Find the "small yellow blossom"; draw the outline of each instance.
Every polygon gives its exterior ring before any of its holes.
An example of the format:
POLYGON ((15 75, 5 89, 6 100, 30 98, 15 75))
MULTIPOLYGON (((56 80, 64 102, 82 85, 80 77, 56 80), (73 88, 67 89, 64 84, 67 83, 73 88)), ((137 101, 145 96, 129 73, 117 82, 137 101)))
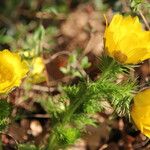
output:
POLYGON ((131 113, 132 118, 135 124, 140 131, 145 135, 150 138, 150 89, 146 89, 146 90, 139 92, 134 98, 134 102, 132 106, 131 113))
POLYGON ((110 24, 106 28, 104 36, 105 42, 105 48, 108 53, 108 55, 114 58, 118 61, 125 64, 136 64, 143 61, 149 58, 150 58, 150 31, 147 31, 143 30, 142 25, 139 21, 138 17, 125 16, 119 15, 121 14, 116 14, 113 18, 110 24))
POLYGON ((35 83, 40 83, 44 81, 45 81, 44 70, 45 68, 43 60, 41 57, 36 57, 32 60, 31 64, 31 68, 32 66, 31 71, 30 78, 30 82, 35 83))
POLYGON ((28 69, 27 65, 25 61, 21 61, 21 57, 16 53, 13 53, 8 50, 2 50, 4 51, 0 51, 0 94, 6 94, 15 87, 20 85, 21 83, 22 77, 23 79, 26 75, 28 71, 28 69))
POLYGON ((26 58, 30 58, 34 57, 34 49, 32 50, 28 51, 30 50, 26 51, 20 50, 20 54, 24 56, 26 58))

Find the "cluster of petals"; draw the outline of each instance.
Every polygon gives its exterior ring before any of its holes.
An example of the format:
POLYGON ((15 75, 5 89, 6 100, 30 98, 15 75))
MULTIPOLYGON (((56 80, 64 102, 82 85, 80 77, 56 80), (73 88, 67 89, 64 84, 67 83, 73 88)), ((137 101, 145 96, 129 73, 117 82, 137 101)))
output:
POLYGON ((0 94, 6 94, 10 91, 15 87, 19 86, 21 84, 21 80, 25 77, 28 71, 28 67, 26 62, 21 60, 21 56, 20 58, 19 54, 11 52, 8 50, 2 50, 4 51, 0 51, 0 94))
POLYGON ((109 56, 113 57, 115 59, 121 63, 126 64, 136 64, 141 62, 149 58, 150 58, 150 31, 146 31, 142 28, 142 24, 140 22, 138 17, 127 16, 123 16, 119 14, 115 14, 113 18, 109 25, 106 26, 105 34, 104 35, 105 44, 105 48, 109 56))

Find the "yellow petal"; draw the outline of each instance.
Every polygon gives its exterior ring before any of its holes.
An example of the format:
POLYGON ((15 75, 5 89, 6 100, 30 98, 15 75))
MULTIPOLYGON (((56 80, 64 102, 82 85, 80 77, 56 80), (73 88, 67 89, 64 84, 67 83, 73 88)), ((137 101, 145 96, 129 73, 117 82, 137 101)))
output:
POLYGON ((131 116, 134 122, 137 127, 142 133, 148 137, 150 137, 150 98, 149 100, 150 96, 150 89, 146 89, 146 90, 140 92, 134 97, 134 101, 131 111, 131 116))
POLYGON ((31 71, 29 81, 32 83, 40 83, 45 81, 46 79, 44 73, 45 66, 42 58, 41 57, 37 57, 33 59, 31 63, 32 68, 31 71))
POLYGON ((4 51, 0 51, 0 82, 0 94, 3 94, 8 92, 15 87, 20 85, 22 78, 24 78, 25 77, 27 72, 28 72, 28 68, 26 62, 22 61, 20 56, 16 53, 13 53, 8 50, 2 50, 4 51))
POLYGON ((136 64, 140 62, 149 58, 150 58, 150 31, 144 31, 142 27, 142 25, 139 21, 138 17, 134 17, 128 16, 125 17, 119 14, 116 14, 113 18, 109 26, 107 26, 105 32, 104 36, 105 42, 105 48, 108 54, 109 55, 118 61, 125 64, 136 64))

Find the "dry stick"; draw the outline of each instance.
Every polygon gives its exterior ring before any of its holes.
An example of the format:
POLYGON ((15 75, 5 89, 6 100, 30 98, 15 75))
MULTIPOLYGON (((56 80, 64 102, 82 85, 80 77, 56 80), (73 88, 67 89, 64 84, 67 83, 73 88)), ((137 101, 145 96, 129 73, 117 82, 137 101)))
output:
POLYGON ((45 69, 44 73, 46 78, 46 82, 48 87, 50 86, 50 83, 48 71, 44 58, 45 60, 43 53, 42 54, 42 59, 44 63, 44 67, 45 69))
POLYGON ((46 86, 37 85, 33 85, 32 88, 34 90, 45 92, 55 91, 54 90, 56 89, 54 88, 50 88, 46 86))
POLYGON ((147 29, 150 30, 150 28, 149 24, 147 20, 143 14, 141 10, 139 10, 139 13, 143 20, 145 24, 147 29))
MULTIPOLYGON (((139 13, 143 20, 148 30, 150 31, 150 27, 148 22, 144 15, 143 14, 141 10, 139 10, 139 13)), ((150 66, 150 58, 148 61, 148 65, 150 66)))
POLYGON ((34 115, 28 116, 32 118, 32 117, 36 118, 40 118, 44 119, 42 118, 46 119, 50 119, 50 115, 46 114, 36 114, 34 115))

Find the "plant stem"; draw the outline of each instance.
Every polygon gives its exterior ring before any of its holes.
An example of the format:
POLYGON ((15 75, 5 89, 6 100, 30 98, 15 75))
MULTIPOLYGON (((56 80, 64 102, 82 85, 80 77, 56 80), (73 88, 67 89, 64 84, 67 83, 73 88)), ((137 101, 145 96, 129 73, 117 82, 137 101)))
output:
POLYGON ((54 133, 52 133, 50 137, 48 145, 46 149, 47 150, 56 150, 57 144, 56 137, 54 133))
MULTIPOLYGON (((83 94, 80 98, 76 98, 74 102, 73 100, 73 103, 69 104, 71 105, 69 106, 64 114, 62 121, 61 119, 61 125, 63 122, 63 125, 65 125, 69 123, 70 123, 72 117, 75 112, 87 99, 84 98, 87 93, 88 96, 88 90, 87 88, 87 92, 85 88, 85 94, 83 94)), ((58 142, 56 138, 56 136, 54 132, 52 132, 49 140, 48 149, 46 150, 56 150, 58 149, 55 149, 59 147, 58 142)), ((109 75, 110 68, 112 68, 115 63, 115 62, 113 59, 112 61, 109 65, 107 69, 102 73, 102 78, 99 80, 103 79, 102 80, 108 75, 109 75)), ((60 124, 60 122, 58 122, 55 124, 55 128, 57 128, 60 124)), ((101 81, 100 83, 102 83, 101 81)))

